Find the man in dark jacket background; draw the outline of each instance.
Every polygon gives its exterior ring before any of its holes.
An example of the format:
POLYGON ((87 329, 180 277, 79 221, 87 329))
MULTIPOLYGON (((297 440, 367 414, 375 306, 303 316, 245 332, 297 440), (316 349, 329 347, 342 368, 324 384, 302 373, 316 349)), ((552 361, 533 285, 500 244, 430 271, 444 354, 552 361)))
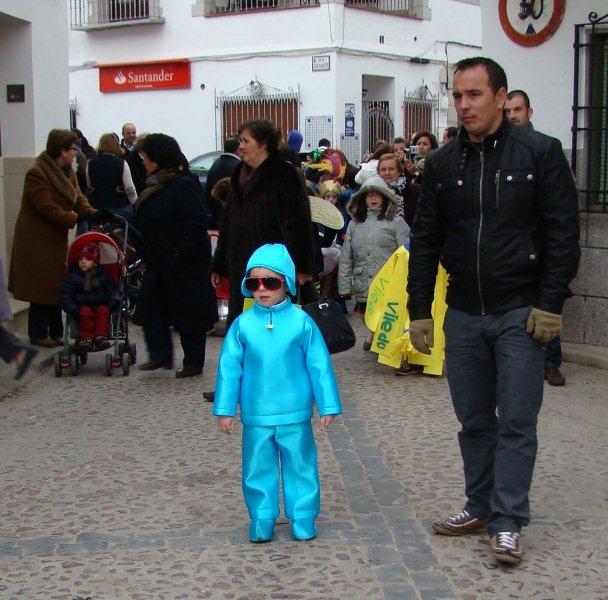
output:
MULTIPOLYGON (((512 124, 534 129, 531 120, 533 112, 528 94, 523 90, 518 89, 508 92, 505 107, 505 115, 512 124)), ((560 369, 562 361, 561 343, 559 336, 547 343, 546 347, 544 368, 545 370, 545 378, 551 386, 561 386, 565 385, 565 378, 560 369)))
POLYGON ((411 343, 420 351, 429 354, 434 341, 431 309, 438 263, 442 263, 449 275, 445 324, 447 376, 455 412, 461 426, 459 440, 464 466, 466 504, 462 512, 433 523, 433 529, 439 534, 458 535, 487 528, 492 554, 500 562, 517 564, 524 555, 519 533, 530 517, 528 497, 537 449, 536 423, 542 400, 544 345, 561 333, 563 301, 571 295, 568 286, 576 274, 580 255, 578 205, 573 178, 558 141, 528 128, 514 126, 503 116, 508 82, 503 69, 491 59, 477 57, 457 62, 453 84, 454 101, 462 127, 457 142, 441 147, 427 159, 418 210, 412 228, 408 283, 411 343))
POLYGON ((211 193, 217 182, 226 177, 230 177, 235 168, 239 164, 240 159, 237 153, 239 142, 238 137, 232 137, 225 140, 224 145, 224 151, 213 163, 207 175, 205 191, 207 206, 211 214, 211 219, 209 225, 210 229, 219 229, 223 214, 223 206, 213 197, 211 193))

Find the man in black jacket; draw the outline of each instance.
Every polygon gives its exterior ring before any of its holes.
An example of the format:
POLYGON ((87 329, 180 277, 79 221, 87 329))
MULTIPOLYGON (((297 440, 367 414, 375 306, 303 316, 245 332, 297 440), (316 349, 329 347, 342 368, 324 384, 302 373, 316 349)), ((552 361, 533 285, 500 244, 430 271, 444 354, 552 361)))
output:
POLYGON ((433 344, 433 323, 430 311, 439 261, 449 274, 445 323, 447 376, 456 415, 462 427, 458 436, 464 465, 466 504, 462 512, 433 523, 433 529, 439 534, 456 535, 486 529, 491 537, 491 550, 497 561, 515 564, 522 560, 521 528, 529 523, 528 497, 537 448, 536 424, 543 393, 544 345, 562 331, 562 308, 578 266, 580 253, 577 193, 559 141, 524 127, 513 126, 503 115, 507 89, 506 75, 500 66, 488 58, 470 58, 457 63, 452 87, 455 104, 462 126, 458 140, 433 152, 426 161, 421 197, 412 229, 408 284, 411 341, 418 350, 428 354, 433 344))
MULTIPOLYGON (((512 124, 534 129, 531 120, 533 112, 528 95, 525 91, 518 89, 508 92, 505 107, 505 115, 512 124)), ((560 338, 559 336, 547 343, 546 347, 544 368, 545 372, 545 378, 551 386, 561 386, 565 385, 565 378, 560 369, 562 361, 562 355, 560 338)))

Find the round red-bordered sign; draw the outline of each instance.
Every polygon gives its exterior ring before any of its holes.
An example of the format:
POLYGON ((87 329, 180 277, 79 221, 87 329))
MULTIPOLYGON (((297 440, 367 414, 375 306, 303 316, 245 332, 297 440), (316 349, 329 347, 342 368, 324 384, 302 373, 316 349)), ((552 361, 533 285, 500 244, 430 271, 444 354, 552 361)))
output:
POLYGON ((516 0, 499 0, 499 15, 501 26, 509 38, 514 42, 520 45, 528 47, 533 47, 541 44, 551 37, 555 33, 562 21, 565 13, 565 0, 548 0, 544 3, 553 5, 550 7, 544 7, 544 10, 550 10, 549 15, 544 17, 537 30, 538 24, 534 18, 530 17, 523 20, 519 19, 518 14, 520 10, 520 2, 516 0))

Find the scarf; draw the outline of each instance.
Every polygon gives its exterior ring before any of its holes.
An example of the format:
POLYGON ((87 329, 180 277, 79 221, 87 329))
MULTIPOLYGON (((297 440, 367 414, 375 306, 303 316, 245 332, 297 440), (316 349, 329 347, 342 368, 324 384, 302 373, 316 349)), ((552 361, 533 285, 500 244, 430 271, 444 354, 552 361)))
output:
POLYGON ((134 204, 134 211, 136 214, 143 202, 148 198, 163 189, 169 182, 182 176, 183 172, 177 168, 172 168, 168 169, 161 169, 148 176, 146 180, 147 187, 143 190, 134 204))
POLYGON ((67 200, 71 205, 75 205, 78 198, 77 186, 75 174, 70 164, 64 170, 57 164, 53 158, 44 151, 36 159, 35 165, 43 171, 48 181, 58 194, 67 200))
POLYGON ((399 176, 399 178, 394 182, 387 184, 398 196, 402 196, 404 191, 408 188, 408 180, 403 176, 399 176))
POLYGON ((94 267, 89 270, 84 272, 84 288, 85 292, 90 292, 94 287, 97 288, 99 287, 99 279, 97 276, 99 272, 98 267, 94 267))

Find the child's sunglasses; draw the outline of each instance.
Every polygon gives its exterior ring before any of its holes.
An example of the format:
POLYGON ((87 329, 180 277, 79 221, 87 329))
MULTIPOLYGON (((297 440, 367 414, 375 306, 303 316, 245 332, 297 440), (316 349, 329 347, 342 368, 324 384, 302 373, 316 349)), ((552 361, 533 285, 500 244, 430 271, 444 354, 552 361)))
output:
POLYGON ((262 284, 266 290, 271 291, 275 291, 281 288, 284 280, 280 278, 271 276, 269 277, 249 277, 245 279, 245 287, 248 291, 253 292, 258 290, 262 284))

